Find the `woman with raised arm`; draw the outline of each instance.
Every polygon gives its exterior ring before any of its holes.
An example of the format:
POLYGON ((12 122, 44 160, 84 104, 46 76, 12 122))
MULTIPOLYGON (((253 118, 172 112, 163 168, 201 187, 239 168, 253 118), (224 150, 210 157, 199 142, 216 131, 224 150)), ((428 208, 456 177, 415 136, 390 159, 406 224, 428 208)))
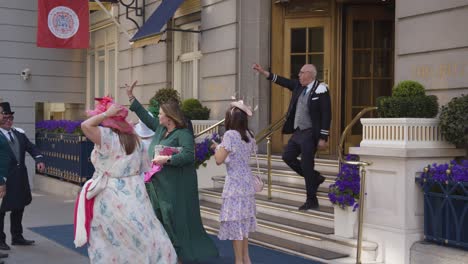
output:
POLYGON ((135 112, 142 122, 155 132, 149 148, 149 157, 153 157, 153 163, 163 168, 155 174, 147 184, 147 188, 155 213, 164 226, 171 239, 180 261, 199 261, 218 256, 217 248, 206 232, 201 221, 196 170, 194 160, 194 139, 192 133, 187 129, 183 114, 178 103, 169 101, 160 105, 158 118, 153 118, 134 96, 133 91, 136 85, 136 80, 131 86, 127 86, 127 93, 131 104, 130 109, 135 112), (161 151, 166 149, 172 149, 175 151, 161 151))
POLYGON ((177 255, 164 228, 154 214, 145 187, 143 179, 140 175, 142 171, 147 170, 148 159, 146 153, 132 127, 126 120, 129 111, 121 106, 114 104, 111 97, 99 98, 95 110, 87 112, 91 117, 83 122, 81 126, 83 132, 95 145, 91 158, 95 171, 93 178, 86 183, 80 195, 77 207, 75 245, 82 246, 88 241, 88 253, 91 263, 143 263, 152 264, 156 263, 173 264, 177 263, 177 255), (83 215, 80 205, 89 207, 89 201, 93 201, 91 213, 87 212, 83 215), (83 236, 83 229, 87 229, 83 236))

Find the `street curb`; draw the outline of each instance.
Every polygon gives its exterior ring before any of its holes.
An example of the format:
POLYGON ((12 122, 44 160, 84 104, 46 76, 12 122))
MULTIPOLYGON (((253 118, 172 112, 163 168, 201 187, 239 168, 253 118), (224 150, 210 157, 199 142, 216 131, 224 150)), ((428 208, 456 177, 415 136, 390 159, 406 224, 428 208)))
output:
POLYGON ((75 199, 80 191, 81 187, 77 185, 61 180, 40 174, 36 174, 33 180, 34 182, 34 190, 40 192, 44 192, 50 194, 64 197, 70 199, 75 199))

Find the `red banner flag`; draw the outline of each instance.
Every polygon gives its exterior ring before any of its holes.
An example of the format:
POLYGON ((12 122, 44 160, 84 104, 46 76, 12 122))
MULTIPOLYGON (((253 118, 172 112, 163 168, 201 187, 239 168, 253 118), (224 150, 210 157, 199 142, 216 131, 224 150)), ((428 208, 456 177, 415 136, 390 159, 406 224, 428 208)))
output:
POLYGON ((38 19, 37 42, 37 47, 58 48, 89 48, 89 11, 88 0, 38 0, 38 19))

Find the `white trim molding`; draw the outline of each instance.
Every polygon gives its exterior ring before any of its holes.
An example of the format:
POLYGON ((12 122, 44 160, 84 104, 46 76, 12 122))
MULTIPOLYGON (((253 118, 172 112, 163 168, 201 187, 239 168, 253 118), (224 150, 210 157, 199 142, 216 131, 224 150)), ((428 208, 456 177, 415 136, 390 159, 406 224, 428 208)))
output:
POLYGON ((436 118, 361 118, 361 122, 363 126, 363 131, 362 140, 360 144, 361 147, 379 147, 402 148, 455 148, 455 146, 449 143, 443 138, 439 124, 439 120, 436 118))

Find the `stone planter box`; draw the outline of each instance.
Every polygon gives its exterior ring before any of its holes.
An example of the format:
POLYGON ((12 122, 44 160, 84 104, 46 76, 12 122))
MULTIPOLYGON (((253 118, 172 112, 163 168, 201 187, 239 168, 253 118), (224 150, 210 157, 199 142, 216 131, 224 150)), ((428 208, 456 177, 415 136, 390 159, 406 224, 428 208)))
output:
POLYGON ((36 144, 43 154, 46 165, 46 175, 79 184, 84 183, 87 179, 91 178, 94 172, 94 168, 90 160, 90 154, 94 147, 94 143, 90 141, 85 137, 80 135, 61 133, 36 133, 36 144))
POLYGON ((334 234, 341 237, 348 238, 354 238, 357 233, 358 210, 357 208, 355 212, 353 212, 352 207, 347 207, 343 209, 335 205, 334 208, 334 234))
POLYGON ((419 187, 415 182, 415 178, 420 173, 420 169, 432 163, 447 163, 455 157, 466 156, 465 151, 446 142, 441 135, 437 119, 399 118, 365 118, 360 120, 363 125, 363 139, 359 147, 350 147, 349 154, 359 155, 361 161, 371 162, 370 166, 366 167, 366 178, 363 226, 363 233, 366 240, 378 243, 378 248, 376 262, 387 263, 410 264, 410 248, 414 243, 423 239, 424 235, 424 201, 419 187))
POLYGON ((361 147, 378 147, 401 148, 411 149, 418 148, 455 148, 455 146, 445 141, 441 134, 439 124, 439 120, 435 118, 361 118, 361 122, 363 126, 363 131, 362 140, 360 144, 361 147))
POLYGON ((213 188, 214 184, 212 178, 216 176, 225 176, 226 174, 226 168, 224 164, 220 165, 221 166, 216 165, 216 161, 213 155, 207 162, 207 166, 206 167, 200 166, 197 170, 198 183, 198 187, 199 189, 206 188, 213 188))

